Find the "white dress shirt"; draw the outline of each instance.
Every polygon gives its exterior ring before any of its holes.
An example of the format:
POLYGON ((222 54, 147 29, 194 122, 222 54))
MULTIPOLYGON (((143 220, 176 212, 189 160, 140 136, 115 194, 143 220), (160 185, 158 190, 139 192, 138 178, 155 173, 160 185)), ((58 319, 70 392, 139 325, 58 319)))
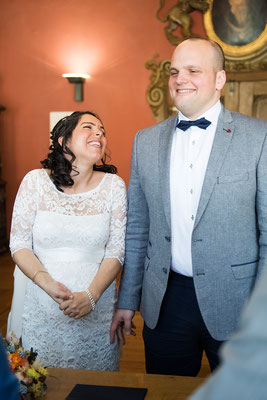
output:
MULTIPOLYGON (((170 189, 171 211, 172 251, 172 262, 171 269, 181 274, 192 277, 193 274, 192 269, 191 238, 200 197, 207 166, 212 146, 217 125, 218 118, 221 110, 221 104, 219 100, 214 106, 202 115, 200 115, 197 119, 204 117, 212 123, 206 130, 193 126, 184 131, 176 127, 173 137, 170 164, 170 189)), ((179 111, 178 116, 179 120, 189 120, 179 111)))

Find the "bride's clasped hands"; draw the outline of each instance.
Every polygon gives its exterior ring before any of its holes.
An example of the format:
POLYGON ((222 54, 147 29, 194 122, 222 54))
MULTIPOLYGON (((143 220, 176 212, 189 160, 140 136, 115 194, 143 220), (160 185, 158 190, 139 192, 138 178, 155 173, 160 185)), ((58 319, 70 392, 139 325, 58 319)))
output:
POLYGON ((91 302, 86 291, 72 293, 65 285, 60 282, 56 281, 44 270, 40 270, 36 276, 34 280, 36 284, 42 288, 54 301, 59 304, 59 309, 64 312, 65 315, 72 318, 78 319, 88 314, 93 310, 91 302))
POLYGON ((86 292, 85 291, 83 292, 76 292, 72 294, 72 298, 61 302, 59 307, 64 313, 66 315, 72 318, 79 319, 93 311, 92 305, 86 292))

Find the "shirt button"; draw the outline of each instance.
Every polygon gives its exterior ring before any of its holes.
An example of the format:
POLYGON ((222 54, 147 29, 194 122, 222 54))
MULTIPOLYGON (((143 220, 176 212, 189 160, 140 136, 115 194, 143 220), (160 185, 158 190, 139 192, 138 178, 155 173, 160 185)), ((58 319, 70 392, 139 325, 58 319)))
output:
POLYGON ((192 190, 191 188, 190 193, 193 194, 193 189, 192 190))
POLYGON ((191 220, 194 220, 194 215, 192 215, 191 218, 191 220))
POLYGON ((192 169, 193 168, 193 164, 191 163, 189 167, 192 169))
POLYGON ((192 144, 193 145, 195 145, 195 141, 193 139, 192 144))
POLYGON ((171 238, 169 236, 165 236, 165 240, 168 242, 172 241, 171 240, 171 238))

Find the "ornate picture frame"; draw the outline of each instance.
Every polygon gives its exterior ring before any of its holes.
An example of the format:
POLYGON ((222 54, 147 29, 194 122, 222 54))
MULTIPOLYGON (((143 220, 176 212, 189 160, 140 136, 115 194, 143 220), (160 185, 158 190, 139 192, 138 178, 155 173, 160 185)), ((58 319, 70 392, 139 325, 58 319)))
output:
POLYGON ((210 39, 214 40, 220 44, 225 52, 227 67, 228 70, 241 70, 246 71, 267 69, 267 58, 266 54, 267 48, 267 24, 266 20, 267 6, 265 0, 258 0, 257 2, 245 0, 241 1, 231 0, 208 0, 210 5, 209 9, 204 15, 204 24, 207 35, 210 39))

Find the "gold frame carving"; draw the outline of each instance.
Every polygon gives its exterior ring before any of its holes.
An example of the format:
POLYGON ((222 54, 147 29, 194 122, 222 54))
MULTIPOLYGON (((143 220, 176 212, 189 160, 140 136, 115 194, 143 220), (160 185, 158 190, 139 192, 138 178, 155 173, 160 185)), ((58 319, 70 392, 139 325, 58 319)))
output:
POLYGON ((226 60, 226 71, 244 71, 267 70, 267 22, 265 28, 258 38, 254 41, 248 44, 240 46, 230 45, 222 41, 217 35, 214 30, 212 19, 212 8, 214 0, 208 0, 210 4, 208 11, 204 15, 204 24, 207 35, 209 38, 219 43, 222 47, 224 51, 226 60))
POLYGON ((152 59, 148 60, 145 64, 146 69, 152 70, 150 78, 150 83, 147 89, 146 96, 148 102, 152 110, 153 116, 158 123, 170 116, 172 112, 169 108, 169 101, 165 101, 169 99, 169 92, 167 83, 169 78, 170 60, 166 60, 158 61, 156 60, 159 55, 155 54, 152 59))

